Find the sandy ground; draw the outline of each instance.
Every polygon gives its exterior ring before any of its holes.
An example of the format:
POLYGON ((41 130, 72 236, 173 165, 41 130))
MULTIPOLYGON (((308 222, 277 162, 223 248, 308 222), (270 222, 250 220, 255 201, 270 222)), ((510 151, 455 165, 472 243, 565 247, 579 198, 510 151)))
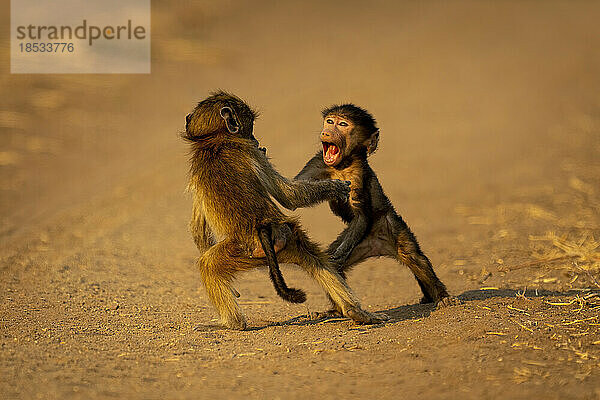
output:
MULTIPOLYGON (((335 2, 153 3, 151 75, 9 75, 7 29, 1 36, 0 163, 0 389, 1 398, 264 398, 593 399, 600 398, 600 116, 600 2, 335 2), (419 290, 408 269, 384 258, 367 262, 353 270, 349 281, 366 309, 388 313, 391 321, 377 326, 357 326, 348 320, 309 321, 306 312, 325 309, 326 298, 309 278, 291 266, 282 267, 290 285, 308 290, 307 305, 287 305, 276 296, 264 269, 241 276, 236 286, 251 329, 240 333, 218 328, 194 263, 198 255, 187 229, 191 200, 185 192, 187 151, 177 135, 194 104, 216 88, 232 90, 263 112, 255 132, 282 173, 292 177, 317 149, 321 107, 350 100, 373 112, 381 128, 380 148, 370 161, 391 200, 416 233, 442 280, 464 304, 440 310, 418 304, 419 290)), ((327 244, 343 227, 323 205, 296 213, 315 239, 327 244)), ((4 8, 0 21, 8 27, 8 10, 4 8)))

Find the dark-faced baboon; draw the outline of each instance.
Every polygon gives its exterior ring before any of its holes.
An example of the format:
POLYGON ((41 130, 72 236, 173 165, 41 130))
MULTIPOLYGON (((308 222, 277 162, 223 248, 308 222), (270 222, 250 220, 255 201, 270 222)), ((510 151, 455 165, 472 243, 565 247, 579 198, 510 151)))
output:
POLYGON ((411 269, 423 293, 422 303, 432 302, 445 304, 452 302, 443 283, 437 277, 429 260, 422 251, 414 235, 384 193, 375 173, 370 167, 367 158, 378 148, 379 130, 373 117, 365 110, 352 104, 330 106, 323 111, 323 128, 320 134, 323 149, 311 159, 295 178, 310 181, 318 181, 328 179, 338 179, 351 181, 351 192, 349 200, 334 199, 329 201, 330 209, 346 223, 347 227, 328 248, 330 259, 340 274, 345 278, 346 272, 355 265, 371 257, 385 256, 394 258, 411 269))
MULTIPOLYGON (((271 279, 280 295, 287 290, 276 264, 277 260, 299 265, 319 283, 341 313, 360 323, 376 323, 379 318, 363 310, 343 280, 330 266, 326 255, 307 236, 296 219, 288 217, 275 205, 271 196, 288 210, 308 206, 328 199, 341 201, 347 197, 349 189, 345 182, 328 180, 318 182, 290 181, 278 174, 257 144, 253 134, 254 112, 238 97, 220 91, 200 102, 186 120, 186 131, 183 136, 191 145, 190 187, 194 195, 191 228, 195 242, 202 253, 198 263, 207 294, 226 326, 235 329, 245 329, 246 322, 234 296, 233 281, 237 273, 269 263, 271 279), (267 259, 254 257, 260 244, 267 259)), ((304 293, 292 292, 290 296, 300 296, 295 300, 303 300, 304 293)))

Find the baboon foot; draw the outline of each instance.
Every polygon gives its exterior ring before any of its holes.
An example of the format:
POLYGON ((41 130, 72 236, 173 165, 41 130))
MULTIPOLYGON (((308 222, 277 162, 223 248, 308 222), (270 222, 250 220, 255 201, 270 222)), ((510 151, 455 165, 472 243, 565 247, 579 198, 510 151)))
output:
POLYGON ((336 318, 343 317, 343 313, 338 310, 333 308, 326 311, 320 312, 311 312, 309 316, 310 318, 315 320, 329 318, 336 318))
POLYGON ((462 304, 462 302, 457 298, 453 296, 448 296, 439 300, 436 304, 436 308, 439 309, 462 304))
POLYGON ((432 298, 429 296, 424 295, 421 299, 419 303, 420 304, 427 304, 432 303, 434 302, 432 298))
POLYGON ((387 320, 389 320, 389 316, 385 314, 374 314, 357 307, 347 309, 346 316, 351 319, 358 324, 376 324, 381 323, 387 320))
POLYGON ((241 316, 234 317, 223 321, 223 324, 228 328, 234 330, 244 330, 247 328, 247 324, 244 317, 240 315, 241 316))

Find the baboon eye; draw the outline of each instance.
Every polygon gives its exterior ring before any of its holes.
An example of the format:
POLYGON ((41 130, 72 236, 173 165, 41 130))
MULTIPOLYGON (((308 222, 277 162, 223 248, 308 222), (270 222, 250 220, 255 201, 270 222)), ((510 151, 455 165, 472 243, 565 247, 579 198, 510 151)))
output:
POLYGON ((348 126, 348 124, 346 122, 342 121, 338 124, 341 126, 348 126))
POLYGON ((325 121, 329 124, 333 124, 333 120, 332 119, 328 119, 325 121))

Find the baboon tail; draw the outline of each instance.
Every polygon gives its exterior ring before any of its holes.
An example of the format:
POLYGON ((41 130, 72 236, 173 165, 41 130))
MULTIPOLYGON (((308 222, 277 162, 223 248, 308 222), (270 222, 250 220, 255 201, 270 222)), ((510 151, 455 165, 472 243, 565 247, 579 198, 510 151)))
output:
POLYGON ((279 268, 278 262, 276 256, 271 235, 271 226, 260 227, 258 231, 260 242, 266 257, 269 268, 269 274, 274 287, 278 295, 284 300, 293 303, 303 303, 306 299, 306 294, 301 289, 288 288, 279 268))

